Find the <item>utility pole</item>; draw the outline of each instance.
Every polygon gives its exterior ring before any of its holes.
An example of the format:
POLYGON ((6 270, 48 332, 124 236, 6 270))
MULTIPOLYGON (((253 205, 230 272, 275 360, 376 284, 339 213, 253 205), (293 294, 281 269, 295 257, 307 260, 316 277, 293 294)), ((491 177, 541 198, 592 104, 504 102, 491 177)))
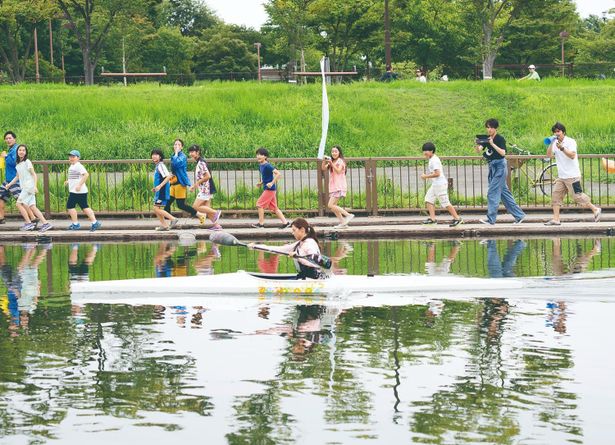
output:
POLYGON ((35 53, 35 73, 36 83, 40 83, 39 61, 38 52, 38 42, 37 33, 37 29, 35 26, 34 31, 34 43, 35 49, 34 47, 35 53))
MULTIPOLYGON (((122 50, 123 54, 122 57, 123 69, 123 73, 126 73, 126 66, 125 47, 125 39, 123 36, 122 41, 122 50)), ((126 76, 123 77, 124 85, 125 86, 127 86, 127 80, 126 76)))
POLYGON ((258 68, 258 81, 261 82, 261 62, 260 53, 261 43, 259 42, 253 43, 257 50, 258 68))
POLYGON ((384 0, 384 19, 385 41, 385 62, 386 70, 389 71, 392 69, 391 58, 391 40, 390 31, 389 8, 389 0, 384 0))
POLYGON ((50 54, 50 62, 53 67, 54 64, 54 60, 53 41, 53 37, 52 22, 50 18, 48 22, 49 26, 49 34, 50 54))
POLYGON ((564 30, 559 34, 561 41, 561 53, 562 73, 562 77, 566 76, 565 75, 565 53, 564 44, 565 40, 569 37, 569 33, 568 32, 564 30))

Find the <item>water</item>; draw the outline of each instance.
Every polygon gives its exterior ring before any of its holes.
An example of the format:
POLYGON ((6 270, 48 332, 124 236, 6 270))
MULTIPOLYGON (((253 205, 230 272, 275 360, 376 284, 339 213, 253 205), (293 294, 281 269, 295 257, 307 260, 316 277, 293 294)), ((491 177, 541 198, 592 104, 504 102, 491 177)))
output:
POLYGON ((89 304, 81 307, 70 302, 70 285, 72 281, 220 273, 238 270, 291 271, 288 260, 238 248, 212 249, 208 242, 186 247, 171 243, 18 245, 0 246, 0 443, 158 443, 206 438, 206 443, 458 443, 591 444, 612 443, 612 415, 615 410, 614 358, 615 338, 609 333, 615 310, 609 290, 615 281, 615 239, 563 239, 494 240, 482 244, 477 241, 371 241, 326 243, 325 250, 334 257, 337 273, 448 273, 480 277, 564 275, 570 280, 564 296, 545 288, 511 298, 456 298, 453 291, 448 295, 357 306, 305 299, 294 301, 256 297, 232 306, 221 297, 216 304, 179 306, 89 304))

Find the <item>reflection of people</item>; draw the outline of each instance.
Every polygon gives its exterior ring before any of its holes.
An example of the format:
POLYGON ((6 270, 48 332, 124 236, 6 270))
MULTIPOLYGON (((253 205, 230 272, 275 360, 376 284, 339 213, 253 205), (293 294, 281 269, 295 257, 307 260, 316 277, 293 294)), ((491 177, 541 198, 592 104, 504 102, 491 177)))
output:
POLYGON ((552 131, 555 137, 552 141, 547 150, 547 154, 548 158, 555 157, 557 166, 558 178, 555 182, 552 192, 553 219, 544 224, 550 226, 557 226, 561 225, 560 218, 560 208, 563 202, 564 197, 569 193, 577 204, 590 209, 593 213, 595 222, 599 222, 602 210, 591 203, 589 196, 583 193, 581 185, 581 174, 577 152, 577 146, 576 141, 566 135, 566 128, 562 123, 558 122, 553 125, 552 131))
POLYGON ((258 269, 261 273, 274 274, 278 273, 279 263, 279 255, 275 254, 267 253, 263 251, 258 251, 257 265, 258 269))
MULTIPOLYGON (((249 244, 249 248, 261 247, 276 252, 287 254, 292 257, 299 256, 307 256, 316 258, 320 257, 320 246, 314 229, 304 218, 296 218, 291 225, 291 230, 296 241, 283 246, 272 246, 249 244)), ((298 272, 297 279, 304 279, 308 278, 317 279, 325 277, 319 266, 308 260, 303 258, 295 258, 295 265, 298 272)))
POLYGON ((551 327, 557 332, 561 334, 566 333, 567 329, 566 323, 567 317, 567 306, 565 301, 549 301, 547 304, 547 308, 549 311, 547 315, 546 323, 545 323, 547 327, 551 327))
POLYGON ((477 153, 483 152, 483 157, 488 161, 488 194, 487 192, 488 208, 486 219, 480 219, 481 224, 494 225, 496 222, 500 200, 507 210, 515 219, 516 224, 522 223, 526 216, 516 202, 506 183, 508 172, 507 162, 505 158, 506 154, 506 140, 498 133, 499 123, 496 119, 490 118, 485 123, 488 136, 488 143, 477 143, 475 149, 477 153))
POLYGON ((502 261, 497 250, 497 242, 494 240, 487 240, 487 264, 490 277, 494 278, 511 277, 515 276, 513 269, 521 252, 525 249, 526 243, 521 240, 515 240, 510 246, 510 241, 506 252, 502 261))
POLYGON ((347 257, 349 253, 353 252, 353 248, 348 242, 342 241, 337 242, 337 248, 330 258, 332 264, 331 268, 331 272, 335 275, 345 275, 348 269, 340 267, 340 261, 347 257))
POLYGON ((92 245, 90 249, 81 263, 78 262, 79 244, 73 244, 70 251, 68 260, 69 266, 69 276, 71 282, 89 281, 89 269, 96 257, 98 249, 97 245, 92 245))
POLYGON ((427 256, 427 260, 425 264, 425 270, 428 275, 445 275, 450 274, 451 267, 457 256, 461 247, 461 243, 457 241, 458 242, 454 242, 453 246, 447 257, 443 258, 439 265, 436 261, 436 248, 435 243, 430 243, 428 249, 427 256))
POLYGON ((540 81, 541 79, 539 75, 536 71, 536 69, 535 65, 531 64, 528 68, 529 72, 527 75, 517 80, 520 80, 518 81, 531 80, 540 81))
POLYGON ((197 275, 214 275, 214 267, 213 263, 221 257, 218 247, 215 243, 208 243, 204 241, 199 242, 196 253, 196 260, 194 265, 197 275), (208 251, 208 246, 212 247, 208 251))
POLYGON ((173 261, 171 258, 176 249, 176 246, 165 242, 159 243, 159 248, 157 253, 154 258, 155 273, 156 277, 161 278, 167 278, 173 276, 173 272, 174 266, 173 261))

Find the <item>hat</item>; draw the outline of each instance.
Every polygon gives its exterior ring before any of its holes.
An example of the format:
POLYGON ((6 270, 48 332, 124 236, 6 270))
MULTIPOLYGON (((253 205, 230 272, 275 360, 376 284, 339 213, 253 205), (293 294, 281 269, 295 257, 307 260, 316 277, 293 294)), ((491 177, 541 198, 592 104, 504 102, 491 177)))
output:
POLYGON ((80 152, 77 150, 72 150, 69 152, 69 156, 72 156, 81 157, 80 152))
POLYGON ((535 69, 536 68, 535 65, 532 64, 527 68, 531 69, 535 69))

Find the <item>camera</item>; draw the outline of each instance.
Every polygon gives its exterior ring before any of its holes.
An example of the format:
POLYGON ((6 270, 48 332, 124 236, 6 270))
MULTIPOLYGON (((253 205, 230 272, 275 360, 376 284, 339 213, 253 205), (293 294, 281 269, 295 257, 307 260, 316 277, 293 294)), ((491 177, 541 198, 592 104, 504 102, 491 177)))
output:
POLYGON ((328 161, 332 159, 331 158, 330 156, 325 155, 324 154, 323 159, 328 161))
POLYGON ((476 143, 484 148, 487 148, 490 144, 489 140, 489 136, 484 134, 479 134, 477 135, 476 136, 476 143))

